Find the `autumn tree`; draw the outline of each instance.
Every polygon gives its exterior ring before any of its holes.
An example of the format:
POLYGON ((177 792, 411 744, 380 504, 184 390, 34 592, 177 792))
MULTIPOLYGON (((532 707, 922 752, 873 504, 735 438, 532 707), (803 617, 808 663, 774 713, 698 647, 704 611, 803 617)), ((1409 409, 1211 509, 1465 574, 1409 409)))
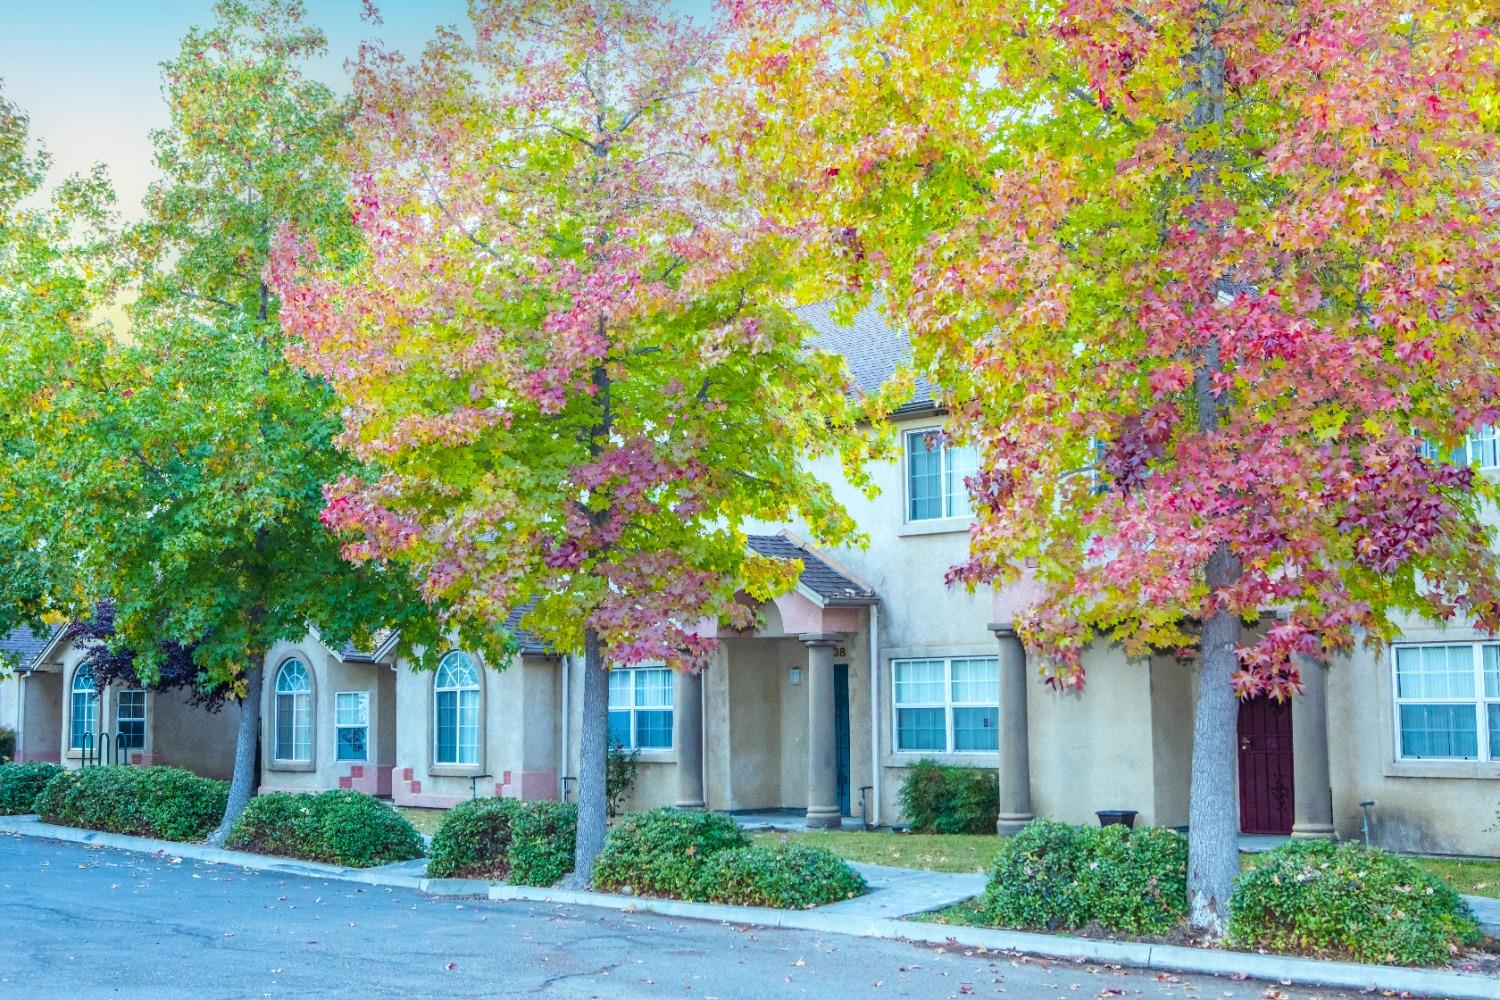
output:
POLYGON ((148 192, 144 220, 117 239, 116 258, 133 268, 129 333, 103 341, 44 344, 35 360, 42 377, 54 376, 29 431, 46 446, 56 485, 23 501, 41 508, 53 551, 65 551, 84 576, 89 594, 113 601, 113 648, 132 651, 131 668, 143 684, 158 684, 175 648, 190 645, 200 693, 227 684, 242 704, 228 808, 215 838, 222 837, 253 793, 264 656, 277 640, 298 640, 314 625, 327 643, 368 642, 375 629, 401 626, 404 643, 431 642, 430 616, 404 574, 349 564, 321 522, 322 485, 349 473, 353 465, 333 444, 341 426, 331 387, 287 364, 276 296, 264 278, 274 231, 288 224, 316 236, 333 260, 361 253, 336 152, 346 133, 351 109, 325 86, 305 79, 300 66, 325 48, 322 32, 306 24, 295 0, 222 1, 211 26, 190 31, 163 73, 170 125, 153 135, 161 178, 148 192))
POLYGON ((805 350, 803 326, 781 307, 780 249, 736 199, 724 167, 707 148, 703 101, 719 39, 651 0, 471 3, 469 30, 442 30, 415 62, 371 47, 356 75, 355 215, 371 251, 351 268, 328 267, 313 235, 291 227, 276 259, 285 326, 302 339, 299 361, 334 384, 347 409, 346 446, 380 475, 346 477, 330 490, 326 515, 357 565, 397 562, 417 573, 427 597, 448 604, 447 625, 481 649, 491 625, 526 607, 522 624, 559 650, 585 656, 576 881, 586 883, 605 833, 608 667, 644 662, 698 671, 716 646, 702 623, 750 624, 739 591, 763 599, 792 585, 800 567, 747 552, 743 524, 801 515, 825 542, 849 539, 854 527, 827 487, 803 470, 802 457, 840 451, 853 460, 869 443, 850 432, 856 418, 841 360, 805 350))
POLYGON ((1236 861, 1234 774, 1237 697, 1294 695, 1301 661, 1394 638, 1398 612, 1500 627, 1494 537, 1478 518, 1495 485, 1434 455, 1500 416, 1500 203, 1494 182, 1499 71, 1495 6, 1482 0, 1131 0, 792 3, 734 2, 737 125, 723 134, 766 212, 803 231, 801 270, 855 303, 882 289, 894 320, 912 329, 917 364, 941 386, 953 434, 980 447, 970 559, 950 576, 968 586, 1011 583, 1032 560, 1041 596, 1017 625, 1055 685, 1082 686, 1082 649, 1103 636, 1135 656, 1162 649, 1197 650, 1190 817, 1190 918, 1198 928, 1221 933, 1236 861))

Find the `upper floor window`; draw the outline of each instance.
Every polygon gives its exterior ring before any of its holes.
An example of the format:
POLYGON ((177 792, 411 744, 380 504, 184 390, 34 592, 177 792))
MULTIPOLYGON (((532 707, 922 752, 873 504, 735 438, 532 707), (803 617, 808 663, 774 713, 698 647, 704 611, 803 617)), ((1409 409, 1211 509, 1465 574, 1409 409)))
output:
POLYGON ((972 446, 956 446, 945 443, 945 436, 939 428, 909 431, 905 436, 905 448, 909 521, 915 521, 972 516, 972 505, 965 478, 974 474, 978 467, 977 450, 972 446))
POLYGON ((140 750, 145 748, 146 710, 146 691, 137 689, 120 691, 117 697, 115 714, 117 731, 116 744, 118 748, 140 750))
POLYGON ((1398 758, 1406 759, 1500 760, 1500 643, 1468 643, 1458 644, 1401 645, 1394 648, 1394 675, 1398 758))
POLYGON ((364 691, 352 692, 337 692, 335 698, 336 759, 340 761, 365 761, 367 757, 368 713, 369 693, 364 691))
POLYGON ((93 745, 98 729, 98 716, 99 702, 95 674, 89 665, 85 664, 78 667, 74 674, 70 694, 70 735, 69 748, 82 750, 86 744, 93 745))
POLYGON ((449 652, 440 662, 435 676, 435 764, 474 765, 479 764, 481 695, 479 667, 471 657, 461 652, 449 652))
POLYGON ((1445 452, 1441 446, 1431 441, 1425 441, 1421 449, 1423 456, 1434 461, 1445 460, 1464 466, 1477 466, 1483 469, 1500 468, 1500 426, 1483 426, 1472 430, 1463 443, 1455 449, 1445 452))
POLYGON ((312 684, 308 669, 302 661, 294 658, 285 661, 276 674, 274 716, 274 757, 280 760, 304 762, 311 761, 311 737, 312 721, 311 708, 312 684))
POLYGON ((998 659, 982 657, 976 658, 894 660, 893 673, 896 732, 895 744, 897 752, 993 752, 998 750, 998 659))
POLYGON ((670 749, 673 745, 673 671, 663 667, 642 667, 638 668, 616 668, 610 671, 609 688, 609 745, 640 749, 670 749))

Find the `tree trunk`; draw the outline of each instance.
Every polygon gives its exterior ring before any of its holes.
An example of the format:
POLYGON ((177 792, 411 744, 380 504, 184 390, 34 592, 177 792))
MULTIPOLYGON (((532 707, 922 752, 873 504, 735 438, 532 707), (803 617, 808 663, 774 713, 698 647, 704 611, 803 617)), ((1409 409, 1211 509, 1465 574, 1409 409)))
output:
MULTIPOLYGON (((1231 684, 1231 676, 1238 668, 1237 652, 1242 624, 1234 613, 1218 609, 1203 621, 1201 654, 1197 682, 1191 764, 1188 877, 1189 921, 1194 928, 1220 939, 1227 929, 1228 907, 1232 884, 1239 871, 1235 774, 1239 701, 1231 684)), ((1222 542, 1207 563, 1207 583, 1216 590, 1240 575, 1239 563, 1222 542)))
POLYGON ((595 860, 603 848, 606 831, 606 777, 608 738, 608 677, 597 632, 590 628, 585 634, 585 672, 583 682, 583 707, 580 731, 579 798, 574 874, 566 881, 571 887, 584 888, 590 884, 595 860))
POLYGON ((208 838, 209 844, 222 845, 233 825, 247 806, 254 793, 254 782, 258 752, 258 740, 260 728, 264 654, 252 656, 246 674, 247 691, 241 706, 241 715, 237 733, 233 771, 227 803, 221 823, 208 838))

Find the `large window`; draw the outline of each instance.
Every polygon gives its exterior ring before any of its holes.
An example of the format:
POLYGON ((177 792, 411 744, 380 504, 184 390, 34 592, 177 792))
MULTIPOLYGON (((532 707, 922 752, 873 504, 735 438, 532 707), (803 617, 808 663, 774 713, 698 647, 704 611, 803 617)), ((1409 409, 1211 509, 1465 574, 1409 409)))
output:
POLYGON ((1500 426, 1483 426, 1473 429, 1462 445, 1446 453, 1439 445, 1429 441, 1423 444, 1422 452, 1425 457, 1435 460, 1446 460, 1462 466, 1477 466, 1483 469, 1500 468, 1500 426))
POLYGON ((640 749, 670 749, 673 745, 673 671, 667 668, 644 667, 640 668, 618 668, 611 671, 609 682, 609 745, 640 749))
POLYGON ((123 690, 117 695, 115 716, 116 720, 116 746, 121 749, 134 750, 142 750, 145 746, 146 712, 146 694, 144 690, 123 690))
POLYGON ((479 759, 480 725, 480 684, 479 667, 470 656, 456 651, 446 655, 440 662, 435 679, 435 712, 436 726, 435 763, 453 765, 478 765, 479 759))
POLYGON ((289 659, 282 664, 276 676, 274 715, 274 757, 280 761, 311 762, 312 700, 312 686, 308 668, 299 659, 289 659))
POLYGON ((1461 644, 1403 645, 1394 648, 1394 675, 1398 757, 1406 759, 1500 760, 1500 643, 1469 643, 1461 644))
POLYGON ((944 434, 936 428, 906 433, 905 439, 908 503, 908 521, 916 521, 972 516, 972 505, 964 480, 978 469, 977 452, 972 446, 957 447, 944 444, 944 434))
POLYGON ((994 658, 933 659, 894 660, 893 673, 896 734, 895 744, 897 752, 993 752, 998 750, 998 660, 994 658))
POLYGON ((70 710, 70 749, 82 749, 86 744, 93 746, 97 738, 99 701, 95 675, 89 665, 82 665, 75 671, 71 687, 70 710))
POLYGON ((355 692, 339 692, 335 694, 336 759, 340 761, 367 761, 368 711, 369 692, 355 692))

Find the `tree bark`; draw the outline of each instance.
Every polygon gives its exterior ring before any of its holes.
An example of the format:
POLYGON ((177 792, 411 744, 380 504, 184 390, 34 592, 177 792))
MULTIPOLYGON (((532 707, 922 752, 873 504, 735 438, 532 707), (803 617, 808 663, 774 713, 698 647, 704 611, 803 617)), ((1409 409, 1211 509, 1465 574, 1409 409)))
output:
MULTIPOLYGON (((1218 939, 1226 933, 1231 886, 1239 871, 1235 777, 1239 700, 1232 687, 1231 676, 1238 668, 1237 649, 1240 643, 1241 621, 1232 611, 1216 610, 1204 620, 1194 715, 1190 789, 1188 878, 1189 920, 1193 927, 1218 939)), ((1240 575, 1240 565, 1226 544, 1221 543, 1207 562, 1206 575, 1210 589, 1219 589, 1240 575)))
POLYGON ((264 653, 258 653, 252 656, 246 672, 247 691, 241 706, 241 714, 237 733, 233 771, 227 803, 221 823, 208 838, 209 844, 222 845, 234 823, 244 811, 255 792, 254 783, 260 726, 264 662, 264 653))
POLYGON ((579 797, 574 872, 565 883, 571 887, 584 888, 590 884, 595 860, 603 848, 606 832, 606 777, 608 738, 608 676, 598 633, 591 628, 585 631, 585 672, 583 682, 583 708, 580 732, 579 797))

